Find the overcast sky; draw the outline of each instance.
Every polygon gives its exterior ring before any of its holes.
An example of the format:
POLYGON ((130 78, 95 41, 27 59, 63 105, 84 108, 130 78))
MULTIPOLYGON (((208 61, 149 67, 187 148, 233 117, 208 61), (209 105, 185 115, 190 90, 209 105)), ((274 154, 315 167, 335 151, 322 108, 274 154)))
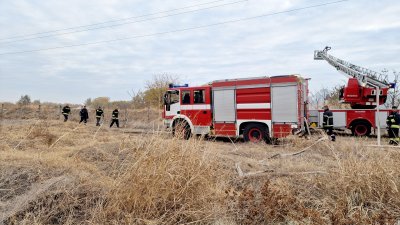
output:
POLYGON ((336 0, 250 0, 246 1, 234 0, 88 0, 51 1, 33 0, 0 0, 0 95, 0 101, 17 101, 23 93, 41 101, 81 103, 90 97, 108 96, 113 100, 129 100, 128 91, 144 89, 145 81, 158 74, 168 74, 180 77, 182 83, 188 83, 192 86, 204 84, 215 79, 296 74, 311 78, 310 87, 312 91, 345 83, 346 78, 325 62, 313 60, 313 51, 328 46, 332 47, 331 54, 361 66, 381 72, 384 68, 400 71, 400 0, 352 0, 329 5, 262 17, 198 29, 160 34, 167 32, 297 9, 332 2, 336 0), (51 33, 7 39, 13 37, 141 16, 148 14, 154 15, 101 24, 92 27, 127 23, 119 26, 34 39, 29 38, 76 31, 83 28, 65 30, 51 33), (17 54, 1 54, 120 39, 129 39, 99 44, 17 54), (169 11, 178 8, 185 9, 169 11))

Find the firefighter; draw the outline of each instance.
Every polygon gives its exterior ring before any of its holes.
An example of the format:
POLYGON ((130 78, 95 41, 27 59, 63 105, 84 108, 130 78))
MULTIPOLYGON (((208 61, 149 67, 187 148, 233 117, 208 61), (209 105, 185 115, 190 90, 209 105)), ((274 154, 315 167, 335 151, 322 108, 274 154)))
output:
POLYGON ((389 140, 389 144, 394 145, 398 145, 400 140, 399 137, 400 120, 400 116, 397 111, 397 107, 393 105, 392 110, 387 118, 386 122, 388 127, 389 140))
POLYGON ((100 121, 102 116, 104 119, 104 112, 101 108, 100 105, 96 111, 96 126, 100 126, 100 121))
POLYGON ((87 111, 86 106, 82 106, 84 107, 80 110, 80 115, 81 119, 79 123, 84 122, 85 126, 86 125, 88 118, 89 120, 88 109, 87 111))
POLYGON ((326 105, 322 108, 324 109, 323 118, 323 127, 324 129, 331 138, 331 141, 335 141, 336 139, 334 134, 333 133, 333 115, 331 111, 330 111, 328 106, 326 105))
POLYGON ((68 104, 62 108, 62 113, 64 117, 64 121, 65 123, 68 119, 69 113, 70 115, 71 110, 68 104))
POLYGON ((119 127, 119 121, 118 116, 119 112, 118 109, 115 109, 112 113, 112 121, 110 125, 110 129, 112 127, 115 122, 116 125, 118 129, 119 127))

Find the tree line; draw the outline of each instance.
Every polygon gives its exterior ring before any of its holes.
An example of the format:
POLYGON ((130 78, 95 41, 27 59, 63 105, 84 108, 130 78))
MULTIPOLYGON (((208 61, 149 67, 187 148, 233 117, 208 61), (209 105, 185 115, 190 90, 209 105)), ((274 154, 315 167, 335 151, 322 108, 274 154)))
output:
MULTIPOLYGON (((170 83, 176 83, 179 81, 178 77, 168 74, 161 74, 157 75, 154 75, 151 80, 147 80, 144 87, 144 90, 133 91, 127 91, 132 100, 127 101, 113 101, 108 97, 104 97, 88 98, 84 104, 91 107, 95 107, 102 106, 100 107, 139 108, 144 108, 149 107, 162 109, 163 103, 163 96, 170 83)), ((310 108, 320 109, 324 105, 329 104, 332 108, 345 109, 351 107, 347 104, 342 104, 339 99, 341 89, 345 86, 342 84, 329 88, 323 87, 316 91, 310 92, 309 99, 310 108)), ((399 106, 400 104, 400 88, 398 84, 396 87, 389 90, 387 101, 384 106, 389 109, 392 105, 399 106)), ((22 95, 17 104, 22 106, 32 104, 40 104, 40 100, 35 100, 32 102, 29 95, 22 95)), ((399 80, 400 73, 393 71, 393 77, 392 75, 393 82, 397 84, 399 80)), ((51 105, 55 103, 47 103, 51 105)), ((387 70, 383 71, 387 73, 387 70)))
MULTIPOLYGON (((170 83, 174 83, 178 81, 178 78, 175 76, 167 74, 160 74, 158 75, 154 75, 151 79, 146 81, 144 88, 144 90, 133 91, 127 91, 127 94, 132 98, 128 101, 113 101, 108 97, 103 97, 89 98, 83 103, 87 106, 92 107, 105 107, 110 108, 114 107, 123 108, 145 108, 149 107, 156 108, 162 108, 163 104, 163 96, 167 89, 170 83)), ((31 97, 28 95, 22 95, 17 102, 18 105, 23 106, 27 106, 32 104, 37 105, 41 104, 40 100, 31 101, 31 97)), ((45 104, 56 104, 54 103, 42 103, 45 104)))

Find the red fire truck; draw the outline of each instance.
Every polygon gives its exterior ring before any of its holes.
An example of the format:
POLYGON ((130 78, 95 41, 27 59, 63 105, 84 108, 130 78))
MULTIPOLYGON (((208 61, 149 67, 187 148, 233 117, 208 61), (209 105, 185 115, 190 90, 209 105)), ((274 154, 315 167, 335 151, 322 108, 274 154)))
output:
MULTIPOLYGON (((340 72, 349 77, 347 85, 341 91, 339 100, 350 105, 352 109, 331 109, 334 119, 334 128, 339 129, 350 129, 355 136, 367 136, 371 133, 372 129, 376 130, 378 127, 382 128, 386 128, 386 119, 390 110, 384 109, 375 109, 386 102, 389 88, 393 88, 395 84, 389 84, 387 75, 383 74, 358 66, 335 57, 327 53, 331 48, 326 46, 325 49, 321 51, 314 51, 314 60, 324 60, 334 67, 340 72)), ((322 118, 323 110, 310 110, 310 116, 309 121, 313 125, 318 126, 322 126, 322 118)))
POLYGON ((289 75, 285 76, 260 77, 252 78, 218 80, 204 86, 193 87, 183 86, 170 86, 164 97, 164 111, 163 116, 166 127, 170 128, 173 134, 177 134, 179 126, 183 131, 185 139, 193 135, 208 135, 213 136, 236 137, 243 136, 244 140, 256 142, 263 140, 269 141, 272 138, 279 138, 287 136, 296 130, 304 129, 304 118, 308 111, 307 105, 308 87, 308 80, 297 75, 289 75))

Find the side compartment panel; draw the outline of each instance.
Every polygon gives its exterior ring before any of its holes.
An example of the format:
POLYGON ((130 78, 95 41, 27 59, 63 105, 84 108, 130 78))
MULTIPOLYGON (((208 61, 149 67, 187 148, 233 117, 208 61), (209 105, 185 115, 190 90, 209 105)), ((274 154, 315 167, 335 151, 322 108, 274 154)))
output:
POLYGON ((213 110, 214 114, 214 120, 216 123, 223 122, 235 122, 236 120, 236 111, 235 94, 235 90, 231 89, 229 90, 213 90, 213 100, 214 106, 213 110))
POLYGON ((270 88, 264 87, 266 88, 254 88, 238 89, 236 95, 237 100, 237 104, 241 104, 258 103, 270 103, 271 99, 270 94, 270 88))
POLYGON ((291 85, 289 86, 275 86, 271 87, 272 89, 272 117, 273 123, 298 123, 298 89, 297 85, 291 85))
POLYGON ((215 131, 215 135, 220 136, 236 136, 236 124, 234 123, 215 123, 214 126, 215 131))
POLYGON ((254 88, 236 89, 237 115, 237 120, 271 120, 271 108, 270 101, 271 103, 270 88, 268 87, 261 88, 254 88))
POLYGON ((280 138, 288 136, 290 134, 291 134, 292 129, 290 124, 274 124, 273 129, 273 137, 278 138, 280 138))
MULTIPOLYGON (((347 126, 347 112, 342 112, 332 111, 333 117, 333 123, 335 128, 346 128, 347 126)), ((319 110, 319 127, 323 127, 323 113, 325 113, 321 110, 320 112, 319 110)))
MULTIPOLYGON (((337 111, 332 111, 333 116, 333 120, 334 128, 347 128, 347 116, 348 112, 346 111, 339 112, 337 111)), ((323 115, 324 111, 323 110, 319 110, 319 127, 323 127, 323 115)))
POLYGON ((309 110, 309 121, 307 121, 311 124, 309 125, 316 127, 321 126, 321 124, 319 120, 319 111, 317 110, 309 110))
POLYGON ((375 114, 376 121, 375 122, 375 126, 378 127, 378 117, 379 119, 379 127, 381 128, 385 128, 387 127, 386 120, 389 114, 387 111, 380 111, 379 113, 379 117, 377 116, 378 114, 376 111, 375 114))
POLYGON ((345 128, 347 126, 346 121, 346 114, 347 116, 346 112, 333 112, 333 121, 334 127, 341 127, 345 128))

